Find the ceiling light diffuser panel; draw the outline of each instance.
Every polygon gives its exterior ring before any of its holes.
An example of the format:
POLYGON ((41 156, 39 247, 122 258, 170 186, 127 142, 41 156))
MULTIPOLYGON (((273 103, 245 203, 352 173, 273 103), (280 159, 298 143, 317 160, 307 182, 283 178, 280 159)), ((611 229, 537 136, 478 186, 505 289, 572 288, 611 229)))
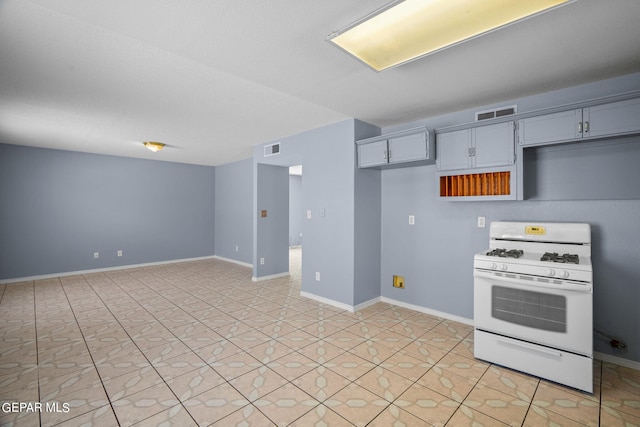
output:
POLYGON ((355 57, 376 71, 394 67, 452 46, 576 0, 407 0, 394 3, 329 36, 327 40, 355 57))

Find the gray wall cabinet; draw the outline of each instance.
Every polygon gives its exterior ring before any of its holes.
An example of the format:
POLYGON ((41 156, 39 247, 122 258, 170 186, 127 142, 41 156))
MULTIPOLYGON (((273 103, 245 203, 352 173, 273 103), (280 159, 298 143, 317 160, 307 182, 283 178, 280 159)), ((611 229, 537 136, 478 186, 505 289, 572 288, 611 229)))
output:
POLYGON ((371 142, 366 144, 358 145, 358 168, 378 167, 388 163, 388 143, 386 139, 371 142))
POLYGON ((435 161, 433 134, 423 127, 400 132, 361 140, 356 142, 358 154, 358 168, 375 168, 392 167, 413 166, 434 163, 435 161))
POLYGON ((518 141, 520 145, 527 146, 552 144, 588 138, 601 138, 640 133, 640 98, 626 100, 548 114, 522 119, 518 123, 518 141))
POLYGON ((438 134, 436 143, 438 155, 437 164, 438 170, 455 170, 510 165, 514 164, 514 122, 507 122, 438 134))

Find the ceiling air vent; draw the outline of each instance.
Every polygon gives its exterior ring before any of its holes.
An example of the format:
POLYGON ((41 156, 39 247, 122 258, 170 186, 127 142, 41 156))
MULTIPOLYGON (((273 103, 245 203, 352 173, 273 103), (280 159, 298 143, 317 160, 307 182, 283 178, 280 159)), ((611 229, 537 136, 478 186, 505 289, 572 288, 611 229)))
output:
POLYGON ((480 112, 476 112, 476 121, 480 121, 485 120, 516 114, 517 110, 517 105, 505 107, 500 107, 499 109, 487 111, 480 112))
POLYGON ((274 155, 278 155, 280 152, 280 144, 279 142, 277 143, 271 144, 264 147, 264 157, 272 156, 274 155))

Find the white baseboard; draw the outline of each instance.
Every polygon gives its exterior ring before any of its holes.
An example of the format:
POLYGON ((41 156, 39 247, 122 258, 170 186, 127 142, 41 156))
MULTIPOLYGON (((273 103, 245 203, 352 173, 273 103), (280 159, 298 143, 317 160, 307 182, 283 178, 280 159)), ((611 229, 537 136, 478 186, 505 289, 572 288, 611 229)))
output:
POLYGON ((301 291, 300 295, 334 307, 342 309, 349 312, 354 313, 374 304, 380 302, 380 297, 377 297, 354 306, 336 301, 331 299, 307 292, 301 291))
POLYGON ((281 277, 289 276, 291 274, 288 272, 282 272, 284 273, 279 273, 271 275, 258 277, 252 277, 252 281, 255 282, 269 280, 281 277))
POLYGON ((309 292, 301 291, 300 294, 301 296, 312 299, 325 304, 330 305, 337 308, 351 312, 355 312, 354 307, 348 304, 343 303, 327 298, 310 293, 309 292))
POLYGON ((377 297, 354 306, 316 295, 305 291, 301 291, 300 295, 350 312, 356 312, 361 310, 376 303, 381 302, 387 303, 431 315, 473 326, 473 320, 448 313, 438 311, 392 299, 384 297, 377 297))
POLYGON ((93 269, 56 273, 17 278, 0 279, 0 284, 14 283, 31 281, 49 279, 53 278, 89 274, 119 270, 161 265, 177 263, 212 259, 217 258, 212 255, 210 256, 199 257, 180 259, 171 260, 125 265, 93 269))
POLYGON ((635 361, 599 352, 594 352, 594 358, 602 361, 611 363, 619 365, 625 367, 637 370, 640 370, 640 362, 635 361))
POLYGON ((377 297, 359 304, 353 307, 353 311, 356 312, 364 309, 379 302, 381 302, 381 297, 377 297))
POLYGON ((420 306, 403 302, 389 298, 385 297, 381 297, 381 301, 387 303, 402 307, 416 311, 450 320, 465 324, 472 326, 474 325, 473 319, 466 318, 448 313, 430 309, 420 306))
POLYGON ((217 259, 223 261, 232 263, 251 268, 253 268, 253 264, 248 263, 232 259, 219 256, 216 255, 212 257, 215 259, 217 259))

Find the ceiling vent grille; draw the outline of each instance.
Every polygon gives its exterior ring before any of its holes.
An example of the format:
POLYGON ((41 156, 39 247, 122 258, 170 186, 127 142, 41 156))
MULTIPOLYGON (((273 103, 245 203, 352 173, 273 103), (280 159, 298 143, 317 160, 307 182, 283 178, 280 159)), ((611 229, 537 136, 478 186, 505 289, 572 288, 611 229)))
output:
POLYGON ((512 115, 517 113, 517 105, 512 105, 514 106, 502 107, 495 110, 484 111, 480 112, 476 112, 476 121, 480 121, 485 120, 507 116, 512 115))
POLYGON ((264 147, 264 157, 267 157, 280 154, 280 144, 279 142, 277 143, 271 144, 264 147))

